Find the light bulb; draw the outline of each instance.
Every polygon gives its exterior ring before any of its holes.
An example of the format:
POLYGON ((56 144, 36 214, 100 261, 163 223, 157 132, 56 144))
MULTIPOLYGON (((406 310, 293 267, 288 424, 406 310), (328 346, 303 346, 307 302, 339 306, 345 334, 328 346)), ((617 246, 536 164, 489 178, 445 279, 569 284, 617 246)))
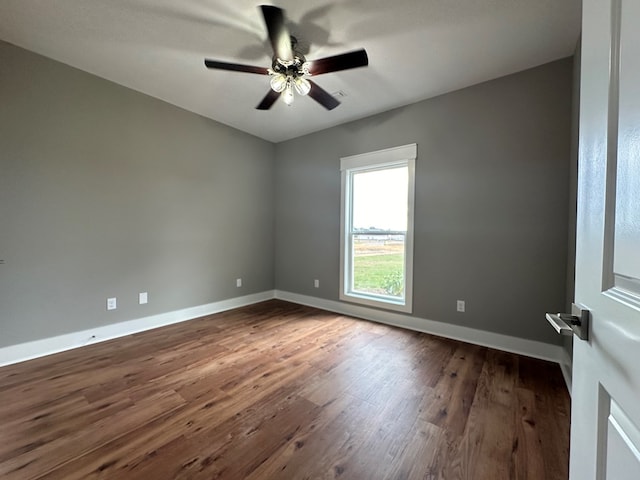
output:
POLYGON ((304 96, 308 94, 311 88, 311 86, 310 82, 306 79, 302 77, 296 77, 294 80, 294 85, 296 90, 299 94, 304 96))
POLYGON ((294 100, 294 95, 293 90, 291 84, 291 82, 287 82, 286 88, 284 90, 282 94, 283 100, 289 107, 293 102, 294 100))
POLYGON ((288 81, 287 77, 281 74, 275 74, 271 79, 270 83, 272 90, 279 93, 283 91, 287 85, 288 81))

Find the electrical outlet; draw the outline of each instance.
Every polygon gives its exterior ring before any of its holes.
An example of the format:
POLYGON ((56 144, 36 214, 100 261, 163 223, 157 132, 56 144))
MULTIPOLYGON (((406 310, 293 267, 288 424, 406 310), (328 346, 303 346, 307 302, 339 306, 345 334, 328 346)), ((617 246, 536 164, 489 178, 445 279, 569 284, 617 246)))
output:
POLYGON ((238 287, 242 287, 242 278, 237 278, 236 281, 236 286, 238 287))
POLYGON ((314 279, 314 286, 315 288, 319 288, 320 284, 320 283, 319 279, 314 279))
POLYGON ((139 293, 139 304, 147 304, 148 302, 148 292, 143 292, 139 293))
POLYGON ((107 310, 115 310, 117 307, 117 299, 114 297, 107 299, 107 310))
POLYGON ((457 311, 460 312, 465 312, 465 301, 463 300, 457 300, 457 311))

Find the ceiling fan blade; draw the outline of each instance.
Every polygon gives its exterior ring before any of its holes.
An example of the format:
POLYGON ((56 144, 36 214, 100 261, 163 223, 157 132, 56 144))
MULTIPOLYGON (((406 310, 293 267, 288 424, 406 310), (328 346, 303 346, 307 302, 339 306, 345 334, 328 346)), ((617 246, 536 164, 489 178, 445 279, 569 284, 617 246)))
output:
POLYGON ((363 48, 359 50, 312 61, 309 70, 310 74, 315 75, 355 68, 366 66, 368 65, 368 57, 366 52, 363 48))
POLYGON ((329 93, 314 82, 309 80, 310 85, 311 83, 311 88, 308 95, 323 106, 328 110, 334 109, 341 103, 336 99, 329 93))
POLYGON ((278 98, 280 97, 281 93, 275 91, 271 89, 269 91, 260 103, 255 109, 262 110, 269 110, 278 98))
POLYGON ((293 61, 293 53, 289 31, 285 25, 284 16, 284 11, 278 7, 267 5, 262 5, 261 8, 274 54, 279 59, 285 61, 293 61))
POLYGON ((242 72, 259 74, 268 75, 268 69, 261 67, 246 65, 232 63, 222 62, 214 60, 209 59, 205 59, 205 66, 208 68, 242 72))

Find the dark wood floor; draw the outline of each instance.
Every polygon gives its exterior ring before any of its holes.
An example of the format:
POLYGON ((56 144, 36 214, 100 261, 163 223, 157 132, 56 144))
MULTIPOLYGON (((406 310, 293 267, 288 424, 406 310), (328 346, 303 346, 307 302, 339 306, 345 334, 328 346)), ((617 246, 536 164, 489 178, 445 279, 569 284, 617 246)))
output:
POLYGON ((0 369, 0 477, 4 479, 261 479, 487 479, 567 479, 569 436, 569 399, 558 365, 277 301, 272 301, 107 342, 0 369))

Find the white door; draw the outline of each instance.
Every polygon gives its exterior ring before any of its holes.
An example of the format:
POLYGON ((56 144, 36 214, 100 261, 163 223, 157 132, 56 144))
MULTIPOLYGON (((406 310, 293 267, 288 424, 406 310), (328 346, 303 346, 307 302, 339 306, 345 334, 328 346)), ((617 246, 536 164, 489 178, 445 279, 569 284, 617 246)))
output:
POLYGON ((584 0, 581 80, 578 216, 576 266, 576 303, 584 304, 592 313, 589 341, 582 341, 574 336, 570 480, 606 479, 611 480, 640 480, 640 0, 584 0))

